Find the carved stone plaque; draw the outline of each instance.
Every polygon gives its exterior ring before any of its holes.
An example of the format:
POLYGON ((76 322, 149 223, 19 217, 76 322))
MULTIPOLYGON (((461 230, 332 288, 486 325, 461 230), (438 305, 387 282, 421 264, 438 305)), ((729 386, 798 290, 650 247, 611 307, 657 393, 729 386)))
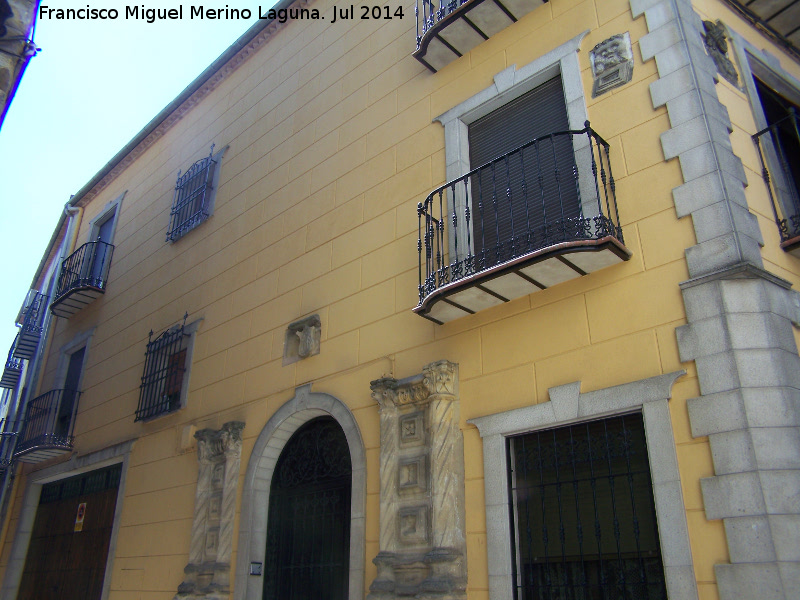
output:
POLYGON ((401 445, 406 446, 416 446, 424 443, 425 436, 424 427, 424 414, 421 412, 415 412, 401 416, 399 420, 401 445))
POLYGON ((615 35, 596 45, 589 54, 594 82, 592 95, 596 97, 612 89, 629 82, 632 78, 634 62, 630 36, 628 32, 615 35))
POLYGON ((427 475, 425 465, 425 455, 411 459, 407 459, 399 461, 398 476, 398 489, 401 494, 424 492, 427 488, 427 475))
POLYGON ((415 506, 401 509, 400 508, 398 522, 400 543, 407 545, 415 545, 426 544, 428 541, 428 506, 415 506))
POLYGON ((728 55, 728 46, 725 27, 720 20, 713 22, 707 20, 703 22, 705 33, 703 37, 705 47, 707 52, 714 62, 718 72, 728 81, 735 86, 739 86, 738 74, 733 64, 728 55))

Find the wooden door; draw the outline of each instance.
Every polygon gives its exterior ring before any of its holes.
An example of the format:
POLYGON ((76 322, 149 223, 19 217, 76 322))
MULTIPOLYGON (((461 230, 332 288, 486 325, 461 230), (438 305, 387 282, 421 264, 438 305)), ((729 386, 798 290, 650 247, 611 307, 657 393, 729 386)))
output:
POLYGON ((121 465, 115 466, 43 486, 17 600, 100 600, 116 505, 121 465), (79 527, 76 522, 80 506, 84 505, 82 522, 79 527))

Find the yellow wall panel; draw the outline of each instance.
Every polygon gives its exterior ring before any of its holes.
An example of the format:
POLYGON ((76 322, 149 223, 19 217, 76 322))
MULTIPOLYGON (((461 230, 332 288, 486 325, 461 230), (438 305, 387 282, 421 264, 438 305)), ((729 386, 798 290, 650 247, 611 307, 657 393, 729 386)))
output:
POLYGON ((586 293, 586 305, 592 342, 596 342, 610 339, 626 334, 650 328, 654 325, 682 319, 684 315, 678 283, 688 279, 685 263, 673 262, 657 268, 648 270, 636 277, 630 277, 618 282, 614 285, 590 291, 586 293))
MULTIPOLYGON (((517 407, 531 405, 537 402, 534 369, 531 363, 526 363, 513 368, 470 379, 461 381, 461 395, 464 400, 460 417, 465 421, 472 418, 506 410, 510 407, 517 407)), ((475 464, 482 465, 482 454, 475 464)), ((473 456, 476 460, 480 456, 473 456)))
POLYGON ((656 337, 653 331, 642 331, 572 351, 539 361, 535 365, 537 397, 540 402, 549 400, 548 388, 578 381, 582 382, 581 390, 585 392, 612 386, 620 382, 634 381, 661 374, 656 337), (585 368, 584 365, 595 365, 599 368, 585 368))
MULTIPOLYGON (((395 313, 395 280, 389 280, 349 296, 342 300, 331 305, 329 315, 328 334, 332 336, 361 327, 366 324, 374 322, 395 313)), ((360 267, 357 263, 350 263, 360 267)))
POLYGON ((545 306, 538 310, 523 314, 514 319, 508 319, 484 326, 481 333, 484 371, 488 373, 506 369, 513 365, 536 361, 581 347, 589 343, 589 331, 585 301, 583 296, 576 296, 561 303, 545 306))

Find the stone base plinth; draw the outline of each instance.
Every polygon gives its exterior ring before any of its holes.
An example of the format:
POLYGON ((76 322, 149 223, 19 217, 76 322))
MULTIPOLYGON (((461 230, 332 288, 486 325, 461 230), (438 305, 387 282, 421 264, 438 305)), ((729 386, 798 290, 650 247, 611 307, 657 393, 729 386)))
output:
POLYGON ((210 600, 228 600, 230 596, 230 563, 204 563, 200 565, 189 565, 184 569, 185 575, 184 581, 180 584, 174 600, 193 600, 197 599, 210 600))
POLYGON ((378 575, 371 585, 368 600, 394 600, 400 598, 413 598, 417 600, 465 600, 466 580, 459 575, 463 570, 464 555, 456 550, 438 548, 426 553, 402 552, 403 553, 381 552, 372 561, 378 568, 378 575))

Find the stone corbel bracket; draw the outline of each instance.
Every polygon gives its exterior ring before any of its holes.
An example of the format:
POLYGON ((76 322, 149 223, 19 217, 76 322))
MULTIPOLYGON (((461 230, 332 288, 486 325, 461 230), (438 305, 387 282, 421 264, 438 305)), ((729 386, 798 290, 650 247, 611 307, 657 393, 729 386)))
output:
POLYGON ((316 355, 320 353, 321 330, 321 321, 319 315, 315 314, 289 324, 285 333, 284 348, 283 367, 305 358, 316 355))
POLYGON ((458 365, 447 361, 440 361, 424 366, 422 373, 405 379, 384 378, 371 382, 372 396, 379 405, 381 434, 380 477, 380 551, 373 561, 379 570, 370 588, 369 600, 386 600, 410 596, 420 599, 456 600, 465 598, 466 582, 466 545, 465 536, 463 439, 459 424, 458 365))

